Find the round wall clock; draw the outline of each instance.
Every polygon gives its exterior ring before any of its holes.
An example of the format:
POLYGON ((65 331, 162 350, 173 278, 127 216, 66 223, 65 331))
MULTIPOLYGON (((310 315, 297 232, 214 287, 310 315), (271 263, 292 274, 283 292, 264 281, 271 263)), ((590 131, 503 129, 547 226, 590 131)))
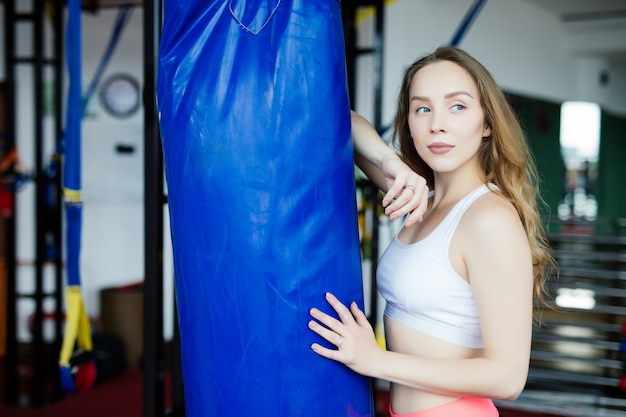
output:
POLYGON ((105 80, 100 90, 100 98, 105 110, 115 117, 123 118, 128 117, 135 113, 139 109, 140 103, 140 87, 138 81, 130 75, 126 74, 115 74, 105 80))

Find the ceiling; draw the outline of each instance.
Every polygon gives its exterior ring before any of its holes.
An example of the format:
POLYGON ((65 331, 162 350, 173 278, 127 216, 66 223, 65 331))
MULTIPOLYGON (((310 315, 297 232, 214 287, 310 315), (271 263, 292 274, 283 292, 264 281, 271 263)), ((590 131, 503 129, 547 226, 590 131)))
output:
POLYGON ((563 16, 576 15, 582 19, 592 19, 597 14, 621 12, 623 18, 626 14, 626 1, 622 0, 524 0, 563 16))
MULTIPOLYGON (((563 27, 570 52, 576 55, 596 57, 606 59, 613 64, 626 66, 626 0, 521 0, 544 10, 548 13, 555 14, 563 27)), ((83 8, 94 10, 101 8, 119 7, 126 4, 137 6, 142 6, 145 0, 83 0, 83 8)))
POLYGON ((603 58, 614 64, 626 66, 626 0, 523 0, 556 15, 561 23, 567 36, 568 46, 572 53, 580 55, 593 56, 603 58))
POLYGON ((100 9, 109 8, 117 8, 125 6, 135 6, 135 7, 144 5, 144 0, 82 0, 82 9, 89 11, 96 11, 100 9))

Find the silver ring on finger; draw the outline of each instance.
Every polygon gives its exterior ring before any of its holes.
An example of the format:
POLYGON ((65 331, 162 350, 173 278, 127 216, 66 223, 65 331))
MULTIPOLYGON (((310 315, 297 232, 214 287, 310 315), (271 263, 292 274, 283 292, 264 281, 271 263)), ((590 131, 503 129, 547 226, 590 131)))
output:
POLYGON ((343 337, 340 337, 339 341, 336 343, 336 347, 339 348, 343 342, 343 337))

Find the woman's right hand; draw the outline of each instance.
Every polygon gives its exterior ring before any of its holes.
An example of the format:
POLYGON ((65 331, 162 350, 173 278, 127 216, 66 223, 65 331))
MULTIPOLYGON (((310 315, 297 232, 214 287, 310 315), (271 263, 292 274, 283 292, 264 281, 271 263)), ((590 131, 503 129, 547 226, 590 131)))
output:
POLYGON ((387 145, 369 122, 356 112, 351 111, 352 134, 355 151, 355 161, 361 169, 377 187, 386 192, 382 202, 386 214, 393 220, 409 214, 405 225, 409 226, 422 220, 428 204, 428 189, 425 179, 417 174, 405 163, 401 159, 394 149, 387 145))
POLYGON ((405 224, 407 226, 423 221, 422 220, 428 204, 428 194, 429 190, 425 179, 416 173, 405 163, 400 158, 397 154, 393 153, 384 157, 381 162, 381 170, 385 178, 388 190, 382 201, 385 212, 391 220, 399 218, 408 214, 405 224))

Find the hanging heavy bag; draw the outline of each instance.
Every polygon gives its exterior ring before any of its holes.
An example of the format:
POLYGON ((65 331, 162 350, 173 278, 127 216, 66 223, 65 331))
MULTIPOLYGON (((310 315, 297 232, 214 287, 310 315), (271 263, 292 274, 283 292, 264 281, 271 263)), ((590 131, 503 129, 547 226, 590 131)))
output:
POLYGON ((373 416, 370 381, 350 371, 346 366, 321 358, 309 349, 312 342, 324 343, 307 328, 309 307, 323 305, 326 290, 347 301, 363 302, 355 196, 354 171, 340 1, 335 0, 171 1, 164 2, 164 20, 160 49, 157 92, 170 212, 186 410, 187 416, 266 415, 324 417, 373 416))

